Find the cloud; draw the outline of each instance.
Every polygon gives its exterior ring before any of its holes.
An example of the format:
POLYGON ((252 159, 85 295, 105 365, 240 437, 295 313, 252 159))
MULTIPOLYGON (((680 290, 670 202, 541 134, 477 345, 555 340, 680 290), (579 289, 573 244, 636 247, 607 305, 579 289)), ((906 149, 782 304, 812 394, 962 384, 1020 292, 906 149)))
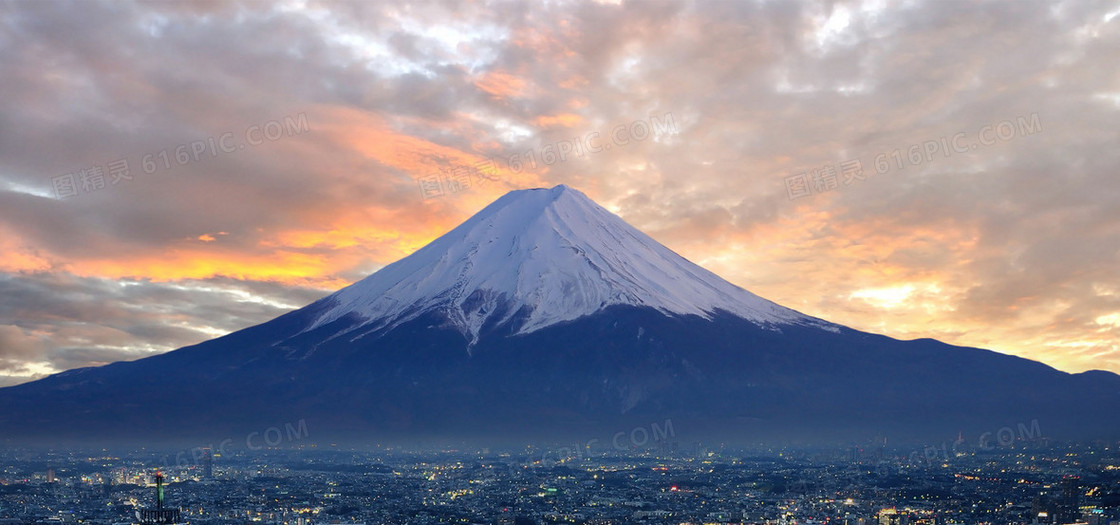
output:
POLYGON ((262 322, 322 297, 326 291, 265 282, 241 281, 225 278, 168 282, 80 277, 60 272, 0 275, 0 319, 10 320, 14 324, 0 326, 0 375, 36 377, 43 373, 138 358, 192 344, 262 322), (31 370, 25 367, 28 362, 35 365, 31 370))
POLYGON ((22 362, 35 360, 41 358, 46 346, 41 339, 26 333, 18 327, 13 325, 0 325, 0 370, 7 370, 18 366, 22 362))

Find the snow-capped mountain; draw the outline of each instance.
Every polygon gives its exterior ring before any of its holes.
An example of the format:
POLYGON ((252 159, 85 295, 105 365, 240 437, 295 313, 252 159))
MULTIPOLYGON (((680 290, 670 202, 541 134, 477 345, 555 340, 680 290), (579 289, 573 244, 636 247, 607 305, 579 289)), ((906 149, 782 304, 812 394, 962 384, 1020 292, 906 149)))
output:
POLYGON ((193 447, 289 426, 303 428, 316 443, 474 439, 483 443, 607 439, 619 432, 672 422, 678 441, 760 442, 792 438, 820 442, 888 436, 929 441, 1039 421, 1047 437, 1120 437, 1120 376, 1106 372, 1064 373, 1040 363, 980 349, 956 347, 930 340, 900 341, 828 323, 767 301, 682 258, 568 186, 511 192, 417 252, 332 295, 270 321, 205 342, 141 360, 70 371, 0 391, 0 443, 182 442, 193 447))
POLYGON ((504 324, 521 314, 514 333, 528 333, 557 323, 571 321, 615 305, 646 307, 668 314, 708 317, 720 310, 774 330, 783 325, 815 326, 836 331, 834 325, 772 303, 728 282, 684 258, 639 231, 573 188, 562 185, 549 189, 533 189, 510 192, 446 234, 411 255, 326 298, 316 305, 320 310, 308 331, 350 315, 360 321, 338 336, 356 338, 373 331, 391 329, 424 313, 439 310, 474 343, 486 323, 504 324))

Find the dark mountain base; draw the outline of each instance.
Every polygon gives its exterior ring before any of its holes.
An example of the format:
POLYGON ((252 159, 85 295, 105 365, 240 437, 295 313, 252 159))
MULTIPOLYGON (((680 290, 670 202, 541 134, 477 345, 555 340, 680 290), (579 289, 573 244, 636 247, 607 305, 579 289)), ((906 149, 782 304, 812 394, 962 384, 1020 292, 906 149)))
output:
POLYGON ((269 445, 404 443, 506 445, 597 441, 598 446, 670 446, 671 442, 779 443, 834 444, 880 438, 928 443, 1026 425, 1050 438, 1120 437, 1120 377, 1110 373, 1064 374, 1040 363, 983 350, 955 347, 929 340, 905 342, 845 329, 836 334, 816 328, 765 329, 736 317, 670 317, 649 309, 619 306, 579 320, 508 338, 509 325, 488 327, 475 347, 437 315, 426 315, 386 333, 372 333, 351 342, 345 335, 328 340, 352 321, 344 319, 295 338, 305 310, 238 333, 153 358, 76 371, 0 391, 0 425, 5 443, 111 443, 215 445, 227 440, 240 448, 269 445))

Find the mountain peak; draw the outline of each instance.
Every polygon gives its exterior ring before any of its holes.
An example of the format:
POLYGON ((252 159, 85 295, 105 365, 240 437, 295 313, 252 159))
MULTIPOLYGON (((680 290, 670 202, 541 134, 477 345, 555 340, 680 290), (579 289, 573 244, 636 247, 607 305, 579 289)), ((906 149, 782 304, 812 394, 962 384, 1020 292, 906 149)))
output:
POLYGON ((545 213, 548 208, 561 205, 574 206, 597 206, 592 200, 583 193, 569 186, 563 184, 548 188, 536 188, 510 191, 486 207, 459 227, 461 228, 477 218, 485 218, 508 208, 518 210, 517 212, 507 211, 503 213, 518 213, 523 219, 528 219, 535 214, 538 216, 545 213))
POLYGON ((317 312, 307 331, 346 317, 355 322, 347 332, 355 337, 393 327, 436 309, 474 343, 486 323, 515 323, 514 333, 527 333, 558 323, 571 321, 617 304, 652 308, 667 314, 709 317, 721 311, 773 329, 788 324, 811 325, 834 330, 835 326, 772 303, 728 282, 671 251, 568 185, 517 191, 507 193, 446 234, 412 254, 308 307, 317 312))

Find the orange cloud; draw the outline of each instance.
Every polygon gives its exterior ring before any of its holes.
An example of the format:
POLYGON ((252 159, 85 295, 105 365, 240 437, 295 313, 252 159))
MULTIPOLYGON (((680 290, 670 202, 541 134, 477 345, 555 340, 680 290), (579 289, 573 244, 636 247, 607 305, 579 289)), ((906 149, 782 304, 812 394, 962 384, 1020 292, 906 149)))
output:
POLYGON ((37 250, 32 249, 21 243, 12 232, 0 230, 0 272, 12 273, 45 271, 50 269, 52 265, 48 257, 44 256, 37 250))
POLYGON ((326 287, 340 284, 340 280, 330 276, 343 270, 344 258, 329 257, 322 254, 309 254, 283 250, 277 250, 256 254, 174 248, 157 253, 142 255, 126 259, 104 258, 70 262, 62 265, 63 269, 78 276, 89 277, 148 279, 154 281, 171 281, 185 279, 203 279, 220 276, 246 280, 274 281, 289 284, 326 287))
MULTIPOLYGON (((316 131, 344 148, 398 169, 415 178, 459 167, 475 167, 491 159, 481 154, 463 151, 404 133, 392 128, 378 114, 339 107, 323 108, 325 124, 317 125, 316 131)), ((519 177, 498 163, 486 168, 493 170, 495 178, 503 180, 519 177)))
POLYGON ((497 71, 492 71, 484 74, 482 77, 475 81, 475 86, 496 98, 511 98, 520 96, 525 93, 527 84, 526 80, 508 73, 497 71))
POLYGON ((279 232, 262 242, 262 246, 280 250, 315 250, 336 253, 349 260, 371 259, 386 264, 405 257, 458 224, 461 219, 450 213, 431 213, 419 202, 414 208, 388 209, 372 207, 359 210, 345 211, 322 210, 307 223, 321 226, 287 230, 279 232))
MULTIPOLYGON (((322 229, 300 229, 279 231, 249 245, 234 239, 227 243, 198 242, 210 235, 182 239, 173 246, 160 246, 144 251, 67 260, 57 255, 43 256, 27 250, 7 249, 0 260, 0 271, 12 273, 28 271, 63 271, 82 277, 149 280, 157 282, 224 277, 245 280, 268 281, 300 286, 338 289, 351 282, 338 276, 374 264, 383 265, 404 257, 450 229, 462 219, 447 213, 433 214, 425 212, 422 203, 410 212, 369 208, 321 222, 322 229)), ((16 246, 9 241, 3 244, 16 246)))
POLYGON ((536 120, 537 125, 546 128, 554 127, 558 126, 563 127, 572 127, 582 122, 583 118, 579 115, 571 113, 563 113, 561 114, 540 116, 536 120))

